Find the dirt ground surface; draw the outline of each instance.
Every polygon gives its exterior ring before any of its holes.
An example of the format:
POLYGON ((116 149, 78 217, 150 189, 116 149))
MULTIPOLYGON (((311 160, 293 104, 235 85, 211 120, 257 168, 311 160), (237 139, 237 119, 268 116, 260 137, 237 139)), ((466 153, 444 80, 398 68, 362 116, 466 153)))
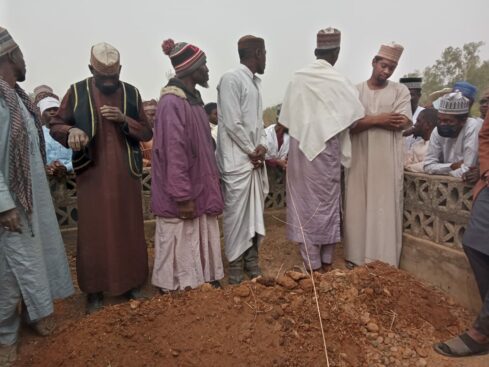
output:
MULTIPOLYGON (((418 281, 407 273, 378 262, 351 270, 345 269, 339 245, 333 270, 325 274, 314 273, 314 278, 319 308, 316 304, 312 280, 301 271, 302 263, 297 247, 285 239, 284 211, 267 213, 267 236, 261 248, 260 259, 265 277, 256 282, 248 281, 239 286, 230 286, 223 282, 224 288, 216 290, 207 285, 191 291, 160 295, 148 283, 144 289, 146 299, 128 302, 118 297, 107 297, 105 309, 89 316, 85 315, 85 297, 78 291, 74 296, 56 303, 55 318, 58 326, 54 334, 48 337, 35 336, 26 326, 22 330, 17 366, 214 366, 328 366, 392 366, 489 367, 489 356, 460 359, 447 359, 432 352, 432 344, 458 334, 470 324, 474 316, 441 292, 418 281)), ((68 254, 74 272, 74 254, 68 254)))

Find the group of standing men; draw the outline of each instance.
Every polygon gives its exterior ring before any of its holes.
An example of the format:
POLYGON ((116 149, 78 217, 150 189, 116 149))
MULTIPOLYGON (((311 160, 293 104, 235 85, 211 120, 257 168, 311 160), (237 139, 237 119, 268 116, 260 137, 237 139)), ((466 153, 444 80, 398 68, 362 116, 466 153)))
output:
MULTIPOLYGON (((223 214, 225 254, 229 262, 229 284, 241 283, 246 272, 250 278, 259 277, 258 248, 265 234, 263 211, 268 188, 266 168, 267 138, 262 119, 262 95, 259 75, 265 72, 266 54, 264 39, 245 35, 238 42, 239 66, 223 75, 219 83, 217 109, 219 128, 213 139, 204 104, 196 86, 208 87, 209 73, 204 52, 195 45, 168 39, 161 46, 175 68, 175 75, 162 90, 155 111, 154 126, 148 122, 138 89, 118 79, 121 69, 119 52, 109 44, 101 43, 92 47, 89 68, 92 76, 70 86, 49 126, 52 138, 73 151, 73 168, 77 174, 78 222, 77 271, 79 287, 87 294, 87 311, 92 312, 102 306, 104 292, 134 298, 147 277, 148 267, 142 212, 140 179, 143 165, 144 143, 151 141, 152 192, 151 207, 156 217, 155 258, 152 281, 162 292, 196 287, 205 282, 218 286, 224 275, 221 254, 218 215, 223 214)), ((335 244, 341 240, 341 164, 346 168, 345 256, 352 266, 378 259, 399 266, 402 228, 403 131, 412 125, 411 97, 407 86, 390 81, 404 48, 395 43, 382 45, 372 61, 372 74, 368 80, 356 86, 334 68, 340 52, 341 32, 328 27, 317 34, 316 61, 295 73, 286 93, 279 119, 290 135, 287 169, 287 236, 299 244, 306 268, 310 271, 328 267, 332 264, 335 244)), ((10 124, 0 124, 0 154, 0 357, 8 361, 14 357, 20 317, 15 309, 22 298, 26 306, 28 322, 35 323, 52 313, 52 298, 69 296, 73 291, 67 263, 45 175, 44 139, 38 112, 17 83, 25 79, 25 64, 19 48, 5 29, 0 29, 0 116, 10 124)))

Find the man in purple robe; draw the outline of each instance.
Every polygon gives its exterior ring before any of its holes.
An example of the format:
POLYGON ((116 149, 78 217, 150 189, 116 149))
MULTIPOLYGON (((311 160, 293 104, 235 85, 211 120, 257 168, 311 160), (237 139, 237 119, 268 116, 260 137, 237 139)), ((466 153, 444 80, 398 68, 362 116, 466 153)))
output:
POLYGON ((296 72, 287 90, 280 115, 280 123, 289 128, 290 140, 287 168, 287 239, 298 243, 305 267, 310 271, 327 270, 332 263, 336 243, 340 242, 341 174, 341 164, 348 167, 351 154, 349 135, 349 128, 357 120, 364 116, 364 110, 359 100, 357 91, 351 82, 334 68, 340 49, 341 32, 333 27, 318 31, 317 37, 316 60, 311 64, 296 72))
POLYGON ((163 50, 170 58, 176 74, 162 91, 162 95, 158 104, 154 132, 152 167, 152 210, 156 217, 155 248, 155 259, 152 283, 163 292, 194 288, 208 281, 217 286, 224 275, 221 255, 220 236, 217 217, 223 211, 223 200, 220 188, 219 177, 208 119, 199 91, 195 88, 197 84, 206 88, 209 77, 205 54, 198 47, 184 42, 175 43, 170 39, 163 42, 163 50))

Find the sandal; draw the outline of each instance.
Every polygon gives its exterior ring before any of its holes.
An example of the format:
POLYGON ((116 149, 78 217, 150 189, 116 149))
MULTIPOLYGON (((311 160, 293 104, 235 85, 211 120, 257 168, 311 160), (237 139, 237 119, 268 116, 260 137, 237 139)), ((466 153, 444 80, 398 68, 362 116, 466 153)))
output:
POLYGON ((436 352, 442 355, 449 357, 463 357, 484 355, 489 353, 489 343, 480 344, 470 337, 466 332, 462 334, 444 342, 435 344, 433 347, 436 352))

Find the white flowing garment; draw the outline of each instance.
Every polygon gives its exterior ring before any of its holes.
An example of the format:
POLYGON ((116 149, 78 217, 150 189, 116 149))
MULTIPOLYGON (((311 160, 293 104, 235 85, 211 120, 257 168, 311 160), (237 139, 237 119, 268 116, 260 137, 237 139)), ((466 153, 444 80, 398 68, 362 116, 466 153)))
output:
MULTIPOLYGON (((404 144, 401 131, 391 131, 379 128, 371 128, 365 131, 352 135, 352 165, 346 172, 345 211, 345 232, 344 249, 345 259, 359 265, 372 261, 379 260, 397 267, 399 263, 402 246, 403 192, 404 144)), ((404 85, 389 81, 383 89, 375 90, 370 89, 367 82, 359 84, 360 99, 365 108, 366 115, 373 116, 385 113, 401 113, 411 120, 412 116, 409 89, 404 85)))
POLYGON ((266 168, 253 169, 248 154, 252 153, 258 145, 268 146, 262 118, 262 103, 260 81, 245 65, 239 67, 224 74, 221 79, 218 86, 218 118, 219 124, 216 153, 218 165, 221 175, 225 203, 223 215, 223 227, 226 257, 230 261, 234 261, 253 245, 252 239, 258 234, 258 242, 262 240, 265 234, 265 228, 263 215, 265 198, 268 193, 268 181, 266 168))
POLYGON ((285 160, 288 154, 289 148, 290 139, 288 134, 284 132, 284 137, 282 146, 278 150, 278 141, 275 129, 276 124, 272 124, 265 129, 267 140, 267 148, 268 150, 266 154, 266 159, 276 159, 285 160))
POLYGON ((348 79, 338 72, 326 60, 316 60, 307 67, 296 72, 286 91, 279 120, 281 124, 289 128, 289 135, 300 142, 299 148, 306 156, 310 162, 325 149, 327 141, 341 132, 340 139, 342 154, 342 164, 347 167, 351 156, 350 133, 346 130, 352 123, 365 116, 364 108, 359 100, 359 93, 357 89, 348 79), (324 88, 325 82, 330 87, 324 88))

